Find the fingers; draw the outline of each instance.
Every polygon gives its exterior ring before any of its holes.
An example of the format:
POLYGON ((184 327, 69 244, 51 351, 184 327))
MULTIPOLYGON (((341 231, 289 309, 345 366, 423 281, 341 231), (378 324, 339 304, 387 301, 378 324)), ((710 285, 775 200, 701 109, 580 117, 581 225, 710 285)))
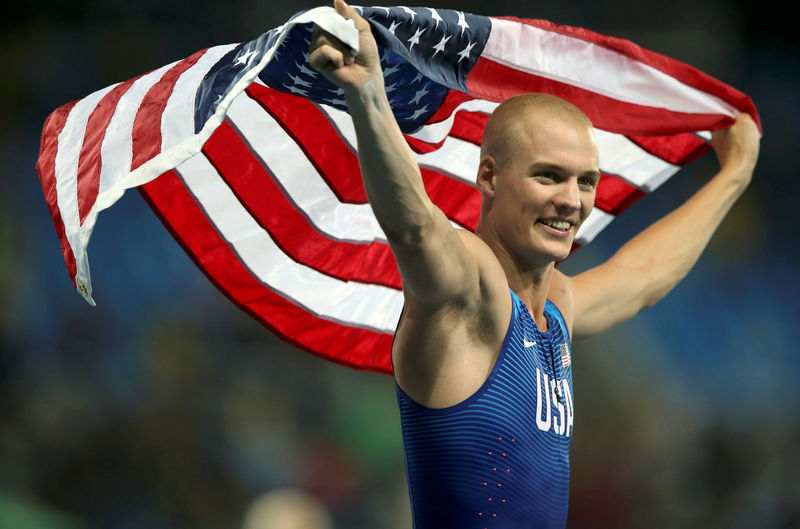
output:
POLYGON ((739 115, 732 126, 712 132, 712 145, 722 167, 744 167, 752 171, 756 163, 759 152, 759 131, 753 119, 749 114, 744 113, 739 115))
POLYGON ((344 54, 339 50, 328 45, 322 45, 309 54, 309 64, 316 70, 322 73, 332 72, 348 64, 352 63, 354 59, 350 56, 344 54))
POLYGON ((309 62, 312 67, 321 72, 335 70, 345 65, 352 64, 355 59, 348 47, 335 37, 329 33, 316 27, 312 36, 312 43, 310 47, 309 62))
POLYGON ((374 39, 369 22, 361 16, 343 0, 335 0, 335 7, 338 13, 344 18, 352 21, 359 32, 358 58, 352 49, 333 35, 320 28, 316 27, 312 36, 308 60, 311 66, 322 74, 331 82, 346 91, 352 88, 362 87, 366 81, 378 79, 381 83, 383 79, 381 72, 377 46, 374 39))

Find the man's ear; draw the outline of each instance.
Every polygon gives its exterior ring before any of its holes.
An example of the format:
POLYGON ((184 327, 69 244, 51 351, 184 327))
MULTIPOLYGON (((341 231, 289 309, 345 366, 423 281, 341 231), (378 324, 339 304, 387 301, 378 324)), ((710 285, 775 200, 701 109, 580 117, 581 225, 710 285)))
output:
POLYGON ((481 157, 476 178, 476 187, 483 196, 490 198, 494 196, 495 192, 495 180, 497 173, 497 163, 493 156, 488 154, 486 154, 481 157))

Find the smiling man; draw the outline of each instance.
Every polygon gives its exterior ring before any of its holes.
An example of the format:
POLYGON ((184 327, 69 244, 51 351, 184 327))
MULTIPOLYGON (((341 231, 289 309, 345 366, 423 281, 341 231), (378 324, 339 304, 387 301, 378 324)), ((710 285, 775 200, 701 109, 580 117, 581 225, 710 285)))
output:
POLYGON ((574 420, 571 367, 572 338, 586 338, 624 321, 663 297, 692 267, 725 214, 749 183, 758 155, 758 131, 750 118, 743 114, 731 128, 714 133, 713 142, 722 170, 684 204, 627 243, 609 261, 572 278, 555 269, 555 263, 568 255, 578 230, 592 209, 600 171, 592 124, 578 108, 554 96, 532 93, 507 100, 494 111, 485 128, 476 182, 482 197, 481 217, 476 233, 454 229, 447 218, 427 197, 416 160, 404 140, 387 101, 376 46, 367 22, 341 0, 336 0, 335 8, 359 29, 360 53, 355 58, 343 44, 320 30, 312 38, 309 63, 343 90, 357 132, 361 170, 369 201, 392 249, 402 277, 405 307, 395 335, 392 356, 402 423, 412 509, 416 529, 525 528, 563 528, 566 522, 569 479, 569 449, 574 420))

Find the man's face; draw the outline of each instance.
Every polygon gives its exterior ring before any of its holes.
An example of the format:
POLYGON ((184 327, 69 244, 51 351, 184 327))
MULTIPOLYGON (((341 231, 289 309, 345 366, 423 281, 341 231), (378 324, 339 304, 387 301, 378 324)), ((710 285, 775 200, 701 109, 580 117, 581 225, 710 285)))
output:
POLYGON ((577 232, 593 207, 596 187, 600 176, 597 149, 592 129, 587 126, 574 124, 553 117, 537 115, 513 130, 510 138, 512 147, 498 164, 494 182, 494 194, 491 207, 494 226, 503 246, 516 258, 530 265, 542 265, 566 258, 569 254, 577 232))

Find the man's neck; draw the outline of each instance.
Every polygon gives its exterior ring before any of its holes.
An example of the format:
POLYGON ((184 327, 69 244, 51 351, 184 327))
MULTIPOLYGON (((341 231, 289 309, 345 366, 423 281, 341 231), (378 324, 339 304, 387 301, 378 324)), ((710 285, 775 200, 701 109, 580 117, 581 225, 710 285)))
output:
POLYGON ((548 331, 544 310, 554 270, 554 263, 550 263, 544 267, 520 269, 513 264, 497 256, 504 270, 510 288, 526 305, 540 330, 548 331))
POLYGON ((506 248, 490 237, 481 237, 492 250, 504 271, 509 287, 526 305, 540 330, 547 331, 547 326, 544 311, 545 306, 555 268, 555 261, 550 261, 539 264, 533 264, 525 261, 519 257, 514 255, 506 248))

